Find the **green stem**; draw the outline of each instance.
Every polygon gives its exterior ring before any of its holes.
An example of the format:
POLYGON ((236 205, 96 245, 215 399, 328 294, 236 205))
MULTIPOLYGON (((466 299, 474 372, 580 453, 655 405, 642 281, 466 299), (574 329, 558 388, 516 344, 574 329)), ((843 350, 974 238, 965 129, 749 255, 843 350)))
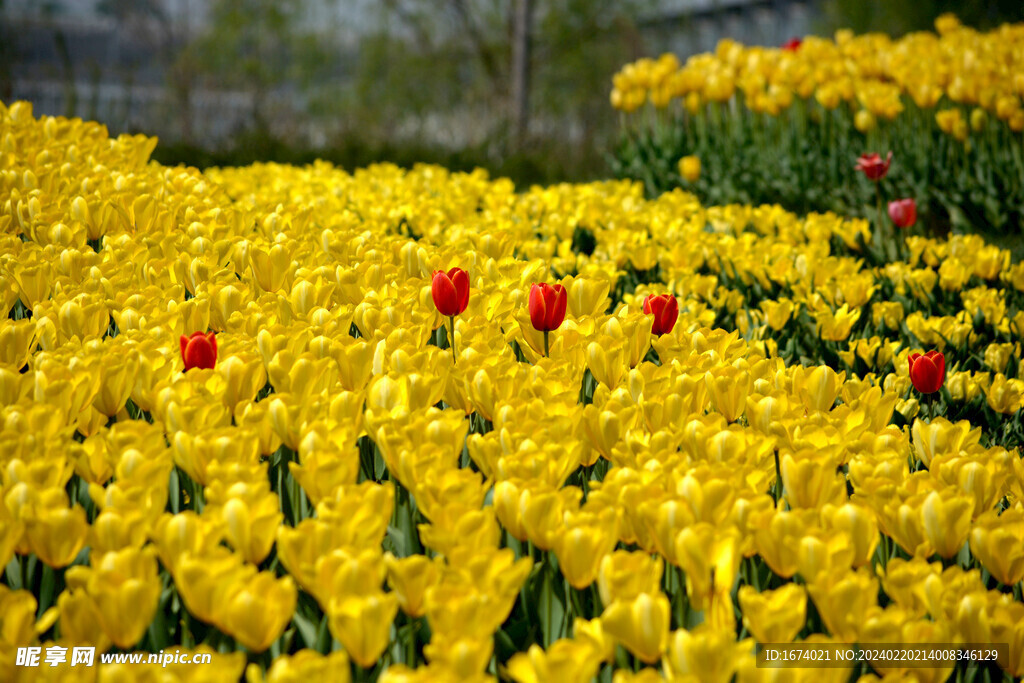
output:
POLYGON ((544 353, 545 357, 549 357, 549 331, 545 330, 543 334, 544 340, 544 353))
POLYGON ((875 181, 876 193, 876 202, 878 218, 877 229, 879 240, 879 252, 882 257, 883 262, 887 261, 890 251, 887 244, 883 245, 883 240, 887 240, 884 218, 882 207, 883 202, 881 189, 880 180, 875 181))
POLYGON ((774 449, 774 459, 776 475, 775 496, 775 501, 777 506, 781 499, 783 492, 779 454, 778 449, 774 449))
POLYGON ((455 337, 454 316, 449 316, 450 338, 450 345, 452 350, 453 364, 457 362, 455 343, 455 337))

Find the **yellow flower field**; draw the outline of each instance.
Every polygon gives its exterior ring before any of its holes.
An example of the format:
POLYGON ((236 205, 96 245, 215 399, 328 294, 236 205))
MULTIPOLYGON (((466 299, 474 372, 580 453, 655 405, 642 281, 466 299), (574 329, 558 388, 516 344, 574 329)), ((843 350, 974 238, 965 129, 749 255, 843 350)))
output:
POLYGON ((0 105, 0 569, 0 680, 319 680, 712 681, 995 680, 1024 676, 1024 463, 1020 456, 1024 326, 1024 266, 978 237, 908 238, 899 259, 872 265, 869 221, 826 214, 798 216, 771 206, 706 206, 679 190, 645 201, 640 184, 624 181, 516 190, 510 182, 423 165, 408 172, 385 164, 348 173, 325 163, 200 171, 151 164, 152 137, 109 137, 100 124, 32 115, 30 104, 0 105), (877 659, 834 669, 757 667, 757 642, 819 644, 1002 644, 997 661, 915 668, 877 659), (18 648, 93 646, 100 652, 216 652, 209 666, 17 666, 18 648), (458 267, 469 273, 469 305, 453 318, 455 354, 431 288, 434 273, 458 267), (545 338, 530 315, 533 283, 562 284, 567 298, 565 320, 545 338), (663 293, 678 299, 679 318, 667 333, 643 302, 663 293), (911 376, 912 353, 942 352, 943 373, 911 376), (921 394, 924 380, 943 385, 921 394))

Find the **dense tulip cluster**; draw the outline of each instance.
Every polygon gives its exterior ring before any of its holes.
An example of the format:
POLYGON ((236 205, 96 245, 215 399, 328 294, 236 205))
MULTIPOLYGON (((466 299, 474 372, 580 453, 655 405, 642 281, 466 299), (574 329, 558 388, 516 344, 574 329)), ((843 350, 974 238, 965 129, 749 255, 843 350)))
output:
MULTIPOLYGON (((198 675, 225 681, 346 680, 352 675, 392 682, 510 678, 517 681, 777 680, 779 672, 756 667, 755 642, 855 643, 1000 642, 1008 647, 992 672, 1024 676, 1024 463, 1020 457, 1024 324, 1024 267, 978 237, 906 238, 907 260, 870 267, 861 252, 873 237, 867 221, 821 213, 800 218, 777 207, 705 206, 681 190, 646 201, 638 183, 609 182, 514 191, 510 182, 423 166, 407 172, 385 164, 348 174, 325 163, 199 171, 148 163, 154 139, 108 136, 97 123, 33 116, 27 103, 0 107, 0 390, 0 680, 48 673, 13 665, 17 647, 86 645, 108 650, 216 652, 213 667, 151 671, 170 681, 198 675)), ((898 681, 903 671, 889 662, 871 662, 876 673, 898 681)), ((911 671, 944 681, 952 666, 911 671)), ((818 678, 822 671, 793 670, 794 679, 818 678)))
MULTIPOLYGON (((994 115, 1016 132, 1024 131, 1024 88, 1022 46, 1024 42, 1024 24, 1005 25, 984 34, 962 25, 953 15, 945 15, 935 22, 938 33, 916 32, 894 40, 881 32, 856 36, 847 30, 838 31, 832 40, 811 36, 778 48, 746 46, 731 40, 722 40, 714 53, 696 55, 683 64, 671 53, 656 59, 645 58, 624 67, 614 78, 610 104, 629 113, 649 102, 660 109, 677 100, 693 113, 707 102, 727 102, 739 93, 745 106, 755 112, 777 115, 800 100, 814 100, 829 111, 843 104, 865 115, 861 128, 873 127, 875 119, 894 119, 906 110, 902 97, 907 97, 920 109, 933 109, 940 105, 968 106, 994 115)), ((963 118, 953 118, 961 109, 941 109, 936 115, 941 128, 950 135, 966 137, 968 124, 963 118)), ((981 114, 972 117, 981 128, 981 114)))
POLYGON ((882 180, 889 167, 883 150, 894 150, 901 178, 885 180, 888 198, 915 197, 923 217, 961 229, 1024 234, 1020 208, 1024 203, 1024 138, 1024 23, 1002 25, 985 33, 962 25, 953 15, 944 15, 935 21, 935 32, 921 31, 894 38, 882 33, 859 35, 841 29, 831 38, 808 36, 780 47, 745 45, 726 39, 713 52, 691 56, 683 63, 672 53, 627 64, 612 78, 611 105, 626 114, 614 170, 619 177, 642 180, 650 196, 679 187, 699 194, 708 204, 777 202, 798 213, 833 210, 852 217, 875 203, 874 183, 882 180), (847 160, 867 149, 883 151, 864 158, 867 183, 857 183, 847 160))

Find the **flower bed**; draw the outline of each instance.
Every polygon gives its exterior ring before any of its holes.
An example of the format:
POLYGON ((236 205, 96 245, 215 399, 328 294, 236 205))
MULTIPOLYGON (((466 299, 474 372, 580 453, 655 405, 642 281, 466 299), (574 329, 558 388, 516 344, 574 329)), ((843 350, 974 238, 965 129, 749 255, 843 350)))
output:
MULTIPOLYGON (((44 673, 96 675, 97 668, 25 667, 24 648, 93 647, 100 651, 214 653, 211 666, 162 668, 171 678, 247 679, 512 680, 773 680, 780 672, 757 666, 756 643, 859 644, 1003 643, 996 662, 944 661, 913 673, 940 681, 957 672, 1024 676, 1024 462, 1020 459, 1024 267, 978 237, 912 238, 894 261, 876 252, 869 221, 830 214, 794 215, 774 206, 705 206, 681 190, 645 201, 640 184, 623 181, 514 190, 510 182, 423 165, 409 172, 385 164, 349 173, 322 163, 300 168, 270 164, 205 172, 146 163, 155 139, 109 138, 97 123, 33 117, 28 104, 0 105, 0 426, 0 568, 0 679, 34 679, 44 673)), ((794 669, 794 678, 900 673, 902 664, 877 656, 834 670, 794 669)), ((111 677, 133 665, 107 664, 111 677)))

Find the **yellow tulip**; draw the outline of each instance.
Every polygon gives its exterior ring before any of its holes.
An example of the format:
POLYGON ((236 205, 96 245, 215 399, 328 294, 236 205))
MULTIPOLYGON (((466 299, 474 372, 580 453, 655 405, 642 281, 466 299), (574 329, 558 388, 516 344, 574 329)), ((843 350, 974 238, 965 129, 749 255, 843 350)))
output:
POLYGON ((584 683, 593 679, 600 667, 600 661, 595 658, 593 649, 589 644, 569 639, 562 639, 554 642, 546 652, 538 645, 534 644, 525 652, 516 653, 508 662, 508 675, 518 683, 543 683, 559 681, 584 683))
POLYGON ((781 331, 793 315, 795 310, 794 302, 787 298, 781 298, 777 300, 765 299, 760 302, 759 306, 766 316, 766 321, 770 328, 775 331, 781 331))
POLYGON ((285 287, 290 274, 289 271, 292 264, 291 255, 283 244, 275 244, 268 249, 254 245, 250 246, 248 253, 253 274, 261 289, 267 292, 276 292, 285 287))
POLYGON ((730 422, 734 422, 742 414, 746 407, 746 401, 750 388, 750 374, 733 366, 717 367, 706 374, 706 383, 712 406, 716 411, 720 413, 730 422))
POLYGON ((532 487, 525 490, 520 500, 522 523, 529 539, 541 550, 550 550, 554 547, 561 535, 562 520, 566 512, 577 508, 581 492, 573 486, 557 490, 550 490, 545 487, 532 487))
POLYGON ((331 496, 343 485, 356 483, 359 469, 359 457, 355 438, 342 428, 331 430, 321 422, 311 426, 299 446, 299 459, 301 464, 293 462, 288 462, 288 470, 303 489, 314 505, 331 496))
POLYGON ((203 555, 218 547, 223 536, 222 526, 211 522, 208 517, 202 517, 191 510, 186 510, 176 515, 164 514, 157 520, 150 533, 153 542, 163 566, 175 575, 179 558, 186 553, 203 555))
POLYGON ((988 406, 995 412, 1006 415, 1010 415, 1019 411, 1024 404, 1024 381, 1017 379, 1008 379, 1001 373, 995 375, 990 386, 984 390, 988 406))
POLYGON ((914 450, 926 467, 930 465, 932 458, 941 453, 950 452, 957 453, 961 450, 979 441, 981 434, 981 428, 972 429, 971 423, 965 420, 960 421, 954 424, 942 417, 936 417, 927 422, 918 419, 914 421, 912 431, 914 450))
POLYGON ((14 371, 19 371, 25 366, 35 349, 38 337, 37 325, 32 319, 16 320, 4 319, 0 324, 0 365, 9 365, 14 371))
POLYGON ((612 637, 605 632, 600 618, 589 620, 576 618, 573 624, 573 636, 575 640, 590 645, 594 653, 604 662, 610 662, 614 661, 616 643, 612 637))
POLYGON ((394 593, 372 593, 367 595, 332 598, 328 611, 330 632, 345 648, 352 660, 362 667, 371 668, 389 644, 391 626, 399 608, 398 599, 394 593))
POLYGON ((970 547, 972 552, 991 575, 1004 585, 1011 586, 1024 579, 1024 511, 1016 508, 1005 510, 1000 514, 995 510, 991 510, 976 518, 970 533, 970 547))
POLYGON ((642 593, 654 594, 659 590, 663 569, 663 563, 661 558, 646 553, 617 550, 604 556, 600 564, 598 576, 599 594, 604 605, 609 605, 616 601, 629 601, 642 593))
POLYGON ((95 297, 85 294, 81 294, 62 304, 57 313, 56 320, 61 336, 63 340, 79 339, 83 341, 101 338, 106 332, 109 324, 110 316, 109 311, 102 301, 95 297))
POLYGON ((426 613, 425 599, 427 590, 437 583, 440 577, 440 568, 437 562, 421 555, 416 555, 399 559, 387 552, 384 556, 384 563, 387 568, 388 584, 397 596, 401 610, 413 618, 422 616, 426 613))
POLYGON ((239 404, 254 400, 266 382, 266 371, 262 362, 258 356, 251 356, 231 355, 218 360, 215 369, 225 379, 225 392, 223 398, 230 411, 234 414, 239 404))
POLYGON ((870 508, 852 503, 845 503, 838 506, 826 505, 822 507, 822 519, 824 527, 844 534, 851 544, 853 553, 852 564, 854 568, 866 565, 871 561, 879 542, 879 529, 876 516, 870 508))
POLYGON ((733 528, 718 529, 706 522, 699 522, 683 529, 675 539, 675 559, 686 574, 687 594, 694 608, 704 610, 712 607, 712 601, 719 593, 731 591, 742 557, 738 550, 739 532, 733 528))
POLYGON ((833 533, 824 537, 820 537, 808 535, 801 539, 798 548, 798 568, 801 575, 808 583, 813 583, 820 577, 850 568, 853 564, 853 548, 850 539, 843 533, 833 533))
POLYGON ((802 366, 798 366, 793 372, 793 387, 808 410, 817 411, 827 411, 831 410, 845 379, 845 373, 837 373, 828 366, 819 366, 812 369, 806 369, 802 366))
POLYGON ((195 482, 205 486, 210 483, 209 470, 212 463, 234 463, 256 465, 259 460, 259 443, 255 435, 251 431, 225 427, 220 429, 205 430, 201 433, 176 432, 171 440, 175 463, 195 482))
POLYGON ((750 640, 736 641, 732 630, 709 628, 706 624, 689 631, 680 629, 672 633, 663 663, 670 680, 698 680, 709 683, 728 683, 732 678, 743 655, 749 653, 752 647, 750 640))
POLYGON ((344 651, 340 650, 324 655, 314 650, 301 650, 293 655, 283 654, 274 659, 267 673, 266 683, 304 683, 311 680, 329 680, 341 683, 349 683, 351 679, 351 669, 348 657, 344 651))
POLYGON ((285 628, 292 620, 297 598, 297 591, 293 580, 289 575, 279 579, 271 572, 261 572, 248 579, 239 580, 239 584, 229 590, 230 598, 224 601, 218 624, 224 631, 236 639, 251 652, 262 652, 281 636, 285 628))
POLYGON ((758 591, 747 585, 740 587, 738 596, 743 615, 743 624, 760 643, 787 643, 792 641, 805 624, 807 595, 804 587, 790 582, 775 590, 758 591))
POLYGON ((1014 677, 1024 676, 1024 604, 1017 601, 1010 601, 1003 599, 995 603, 989 610, 990 627, 992 642, 1006 643, 1009 645, 1007 655, 999 657, 999 667, 1014 677))
POLYGON ((815 583, 808 585, 808 590, 829 633, 848 642, 856 642, 867 614, 877 606, 878 580, 865 568, 855 571, 839 571, 834 574, 819 577, 815 583))
POLYGON ((607 299, 611 285, 608 279, 596 277, 585 277, 581 275, 570 279, 562 284, 567 289, 567 308, 569 315, 575 318, 581 318, 585 316, 597 317, 605 313, 608 305, 607 299))
POLYGON ((832 341, 842 341, 849 337, 853 325, 859 320, 861 312, 859 308, 851 309, 846 303, 833 312, 826 308, 818 311, 813 314, 816 320, 819 334, 823 340, 832 341))
POLYGON ((70 572, 68 587, 57 597, 57 605, 61 635, 61 642, 73 647, 78 646, 92 646, 103 652, 110 647, 111 641, 102 628, 96 628, 101 622, 102 616, 94 599, 82 587, 72 588, 72 582, 79 580, 70 572))
POLYGON ((862 133, 867 133, 875 128, 876 124, 875 118, 869 111, 861 109, 857 112, 854 119, 855 128, 862 133))
POLYGON ((257 571, 254 566, 245 564, 240 556, 223 547, 218 547, 211 552, 202 554, 185 552, 178 556, 176 563, 175 583, 190 614, 207 623, 218 623, 224 614, 225 605, 234 591, 239 590, 257 571))
POLYGON ((449 675, 458 680, 473 680, 484 675, 484 671, 488 666, 493 654, 494 642, 492 638, 449 638, 441 634, 436 634, 424 648, 424 654, 431 666, 439 667, 449 675))
POLYGON ((678 163, 678 169, 680 174, 687 182, 692 183, 699 178, 701 170, 701 161, 699 157, 691 155, 682 157, 678 163))
POLYGON ((932 491, 924 500, 921 511, 925 536, 941 557, 949 559, 958 553, 966 541, 971 525, 971 519, 974 506, 974 500, 954 489, 943 489, 942 492, 932 491))
POLYGON ((79 504, 71 508, 62 508, 41 510, 38 515, 25 519, 25 534, 33 552, 41 561, 54 568, 64 567, 71 563, 85 544, 89 527, 84 510, 79 504))
POLYGON ((586 350, 587 365, 596 380, 609 388, 613 389, 618 386, 628 371, 628 360, 629 344, 624 338, 600 343, 591 341, 586 350))
POLYGON ((558 534, 554 549, 559 561, 559 568, 566 579, 575 589, 584 589, 596 579, 602 561, 614 548, 618 540, 618 523, 616 510, 606 507, 598 513, 590 513, 582 512, 566 516, 566 528, 558 534))
POLYGON ((418 528, 423 545, 438 553, 448 556, 458 553, 459 549, 467 547, 486 548, 496 548, 499 544, 501 533, 492 507, 488 507, 482 510, 468 511, 460 515, 446 515, 454 521, 449 524, 420 524, 418 528))
POLYGON ((601 621, 604 631, 613 637, 635 656, 646 664, 654 664, 659 660, 668 645, 670 613, 669 602, 665 595, 659 592, 654 594, 642 593, 630 601, 617 602, 607 607, 601 617, 601 621))
POLYGON ((795 453, 784 453, 780 458, 781 475, 786 498, 793 508, 819 508, 826 504, 842 504, 846 498, 846 480, 842 473, 837 473, 835 455, 828 451, 801 450, 795 453))
POLYGON ((203 514, 223 521, 226 541, 246 559, 254 564, 259 564, 269 553, 274 542, 276 530, 283 519, 278 495, 270 491, 266 479, 254 484, 238 483, 227 486, 220 481, 214 481, 206 488, 207 504, 203 514))
POLYGON ((94 600, 99 616, 99 624, 106 636, 120 648, 131 648, 141 639, 149 625, 157 608, 161 589, 155 554, 151 549, 126 548, 120 551, 91 555, 91 567, 76 566, 68 571, 68 585, 84 586, 89 597, 94 600))

